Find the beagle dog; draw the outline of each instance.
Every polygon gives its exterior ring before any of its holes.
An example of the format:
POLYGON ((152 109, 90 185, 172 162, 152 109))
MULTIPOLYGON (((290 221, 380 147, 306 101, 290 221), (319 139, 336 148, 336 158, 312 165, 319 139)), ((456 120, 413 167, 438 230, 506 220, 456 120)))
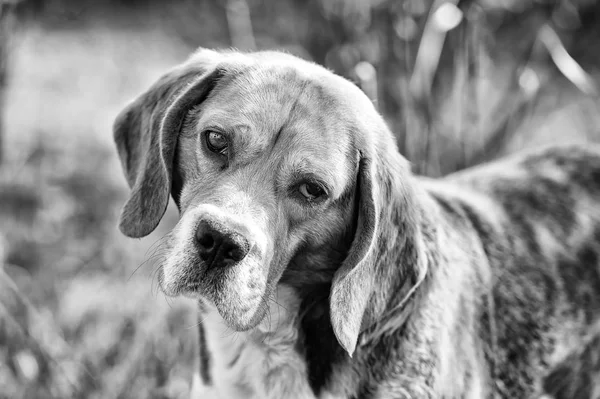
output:
POLYGON ((407 161, 398 151, 393 135, 368 98, 354 84, 320 66, 281 52, 246 53, 201 49, 169 72, 122 111, 114 123, 114 139, 131 192, 120 217, 120 230, 129 237, 145 237, 156 228, 172 195, 181 218, 162 244, 159 281, 165 295, 193 297, 199 304, 199 363, 193 394, 200 398, 597 398, 600 393, 600 148, 594 145, 542 148, 433 180, 412 175, 407 161))

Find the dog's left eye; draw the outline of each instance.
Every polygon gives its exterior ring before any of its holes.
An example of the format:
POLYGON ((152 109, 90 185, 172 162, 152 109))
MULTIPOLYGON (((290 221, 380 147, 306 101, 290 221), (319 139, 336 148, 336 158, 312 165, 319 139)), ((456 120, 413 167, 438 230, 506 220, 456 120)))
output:
POLYGON ((229 144, 227 138, 223 134, 213 131, 207 131, 206 134, 206 143, 209 150, 215 153, 225 155, 227 152, 229 144))
POLYGON ((313 201, 325 195, 325 191, 320 185, 313 183, 302 183, 298 188, 300 194, 308 200, 313 201))

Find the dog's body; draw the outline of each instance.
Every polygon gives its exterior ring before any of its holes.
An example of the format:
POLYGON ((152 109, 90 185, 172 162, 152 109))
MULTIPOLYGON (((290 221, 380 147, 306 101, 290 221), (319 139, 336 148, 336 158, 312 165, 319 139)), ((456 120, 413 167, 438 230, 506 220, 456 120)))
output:
POLYGON ((600 377, 600 362, 588 352, 598 349, 600 298, 600 149, 579 147, 551 148, 521 155, 436 180, 412 177, 391 135, 364 95, 344 80, 312 64, 278 53, 239 54, 202 51, 164 78, 123 112, 115 126, 115 137, 133 192, 122 216, 121 229, 130 236, 146 236, 159 221, 171 191, 183 215, 168 241, 160 276, 162 288, 170 295, 187 294, 202 300, 198 397, 339 398, 534 398, 545 392, 560 397, 594 397, 593 375, 600 377), (576 370, 580 379, 560 379, 576 370))
MULTIPOLYGON (((557 386, 564 390, 563 397, 592 397, 594 375, 599 378, 599 363, 579 372, 585 386, 578 386, 572 375, 549 375, 569 354, 583 352, 590 334, 595 337, 600 306, 600 263, 597 257, 600 252, 600 148, 587 149, 571 146, 545 149, 515 157, 436 180, 422 179, 418 182, 424 190, 429 238, 430 273, 414 300, 413 309, 403 318, 389 320, 386 334, 373 330, 372 335, 384 335, 370 341, 364 357, 351 360, 338 353, 325 376, 318 359, 295 370, 296 375, 312 374, 310 381, 321 381, 316 386, 322 397, 427 397, 429 389, 432 397, 455 397, 474 398, 493 397, 493 392, 504 398, 528 398, 557 386), (418 356, 406 356, 405 346, 409 346, 418 356), (428 331, 429 341, 422 337, 428 331)), ((203 328, 212 332, 212 344, 231 342, 227 326, 214 313, 203 319, 203 328)), ((208 344, 209 357, 231 359, 248 349, 240 346, 221 348, 208 344)), ((330 332, 318 336, 331 340, 315 349, 319 357, 329 360, 335 353, 335 337, 330 332)), ((285 327, 301 330, 292 336, 286 329, 272 331, 296 338, 307 334, 293 317, 285 327)), ((221 366, 211 368, 212 376, 227 375, 245 375, 240 370, 221 366)), ((269 347, 269 338, 242 337, 248 347, 269 347)), ((297 301, 287 297, 277 299, 282 306, 297 309, 297 301)), ((257 368, 257 357, 249 357, 247 363, 236 364, 251 370, 257 368)), ((286 342, 289 346, 306 345, 299 339, 286 342)), ((216 390, 220 384, 208 384, 199 389, 216 390)), ((308 322, 320 328, 317 323, 328 324, 326 319, 308 322)), ((283 364, 292 359, 282 357, 283 364)), ((326 291, 321 301, 326 304, 326 291)))

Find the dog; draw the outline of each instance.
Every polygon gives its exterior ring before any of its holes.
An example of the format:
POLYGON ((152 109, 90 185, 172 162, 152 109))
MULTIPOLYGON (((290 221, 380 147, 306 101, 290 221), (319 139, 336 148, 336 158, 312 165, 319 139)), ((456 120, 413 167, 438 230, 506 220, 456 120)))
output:
POLYGON ((408 161, 399 153, 392 133, 369 99, 353 83, 313 63, 279 52, 241 52, 200 49, 157 81, 119 114, 114 125, 114 139, 131 192, 120 216, 119 228, 128 237, 143 237, 155 230, 172 196, 180 212, 180 220, 163 241, 158 276, 165 295, 191 297, 199 303, 199 365, 194 390, 199 398, 576 398, 598 398, 600 374, 600 148, 596 145, 552 147, 521 153, 437 179, 413 176, 408 161))

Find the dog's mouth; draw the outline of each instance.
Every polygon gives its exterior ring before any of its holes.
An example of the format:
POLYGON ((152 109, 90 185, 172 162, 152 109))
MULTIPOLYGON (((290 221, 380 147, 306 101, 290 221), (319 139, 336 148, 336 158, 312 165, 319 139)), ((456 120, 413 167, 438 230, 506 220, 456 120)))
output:
POLYGON ((269 294, 269 290, 266 277, 259 262, 251 258, 223 268, 210 268, 200 258, 185 265, 172 266, 167 264, 160 268, 158 273, 159 285, 166 296, 183 296, 199 301, 203 304, 215 308, 230 328, 239 331, 251 329, 259 323, 266 314, 269 294))
POLYGON ((266 315, 267 309, 267 303, 261 298, 257 298, 256 300, 248 301, 239 307, 231 306, 229 299, 217 300, 215 306, 217 310, 227 326, 236 331, 245 331, 254 328, 263 320, 266 315))

